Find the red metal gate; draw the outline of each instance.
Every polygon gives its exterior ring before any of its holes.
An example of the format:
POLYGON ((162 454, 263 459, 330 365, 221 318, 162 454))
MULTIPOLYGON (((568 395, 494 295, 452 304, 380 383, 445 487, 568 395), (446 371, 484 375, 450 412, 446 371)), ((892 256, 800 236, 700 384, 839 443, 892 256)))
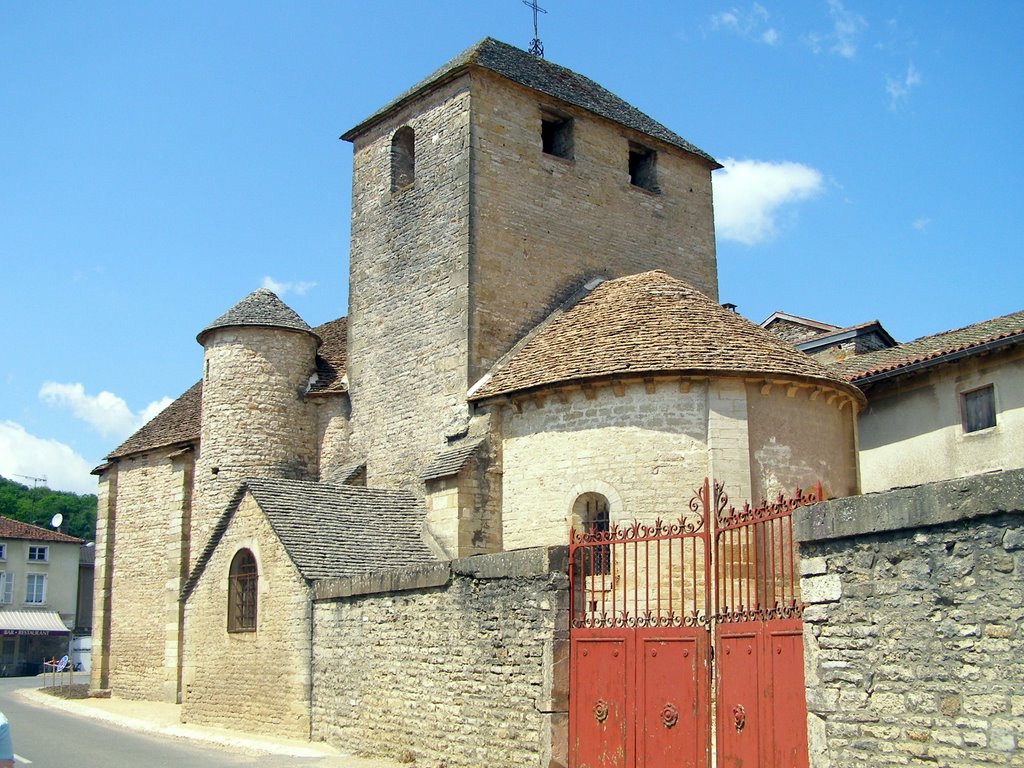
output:
POLYGON ((570 768, 707 768, 713 764, 738 768, 801 768, 807 765, 801 614, 791 522, 792 509, 821 499, 821 488, 757 507, 732 508, 720 484, 706 481, 690 501, 688 512, 673 523, 636 523, 570 535, 570 768), (712 697, 716 727, 712 735, 712 697))

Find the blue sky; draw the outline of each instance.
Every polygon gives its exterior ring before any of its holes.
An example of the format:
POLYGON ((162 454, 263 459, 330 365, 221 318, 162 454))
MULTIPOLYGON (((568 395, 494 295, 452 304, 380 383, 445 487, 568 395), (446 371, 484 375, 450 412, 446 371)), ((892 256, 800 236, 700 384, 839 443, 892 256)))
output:
MULTIPOLYGON (((88 470, 160 407, 199 379, 202 367, 196 332, 246 294, 267 284, 313 326, 346 313, 351 148, 338 135, 486 34, 526 48, 532 37, 530 11, 518 0, 359 3, 333 2, 0 2, 0 262, 3 278, 3 353, 0 365, 0 475, 45 476, 51 488, 92 491, 88 470)), ((876 318, 903 341, 1022 309, 1020 186, 1024 171, 1019 128, 1024 119, 1023 3, 805 1, 801 2, 625 2, 541 0, 540 32, 548 59, 591 77, 720 160, 727 168, 714 174, 721 296, 757 323, 776 309, 844 326, 876 318)))

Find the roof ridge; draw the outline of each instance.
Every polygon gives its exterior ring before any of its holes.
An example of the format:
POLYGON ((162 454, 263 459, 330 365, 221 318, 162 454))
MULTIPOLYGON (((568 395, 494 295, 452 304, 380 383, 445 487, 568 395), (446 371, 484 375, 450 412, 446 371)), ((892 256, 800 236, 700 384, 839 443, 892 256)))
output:
POLYGON ((956 328, 925 335, 901 344, 913 344, 918 342, 950 335, 966 331, 1016 316, 1021 316, 1021 327, 1024 331, 1024 310, 1017 310, 1019 311, 1009 313, 956 328))
POLYGON ((450 80, 469 67, 478 67, 524 87, 543 94, 671 145, 701 158, 716 168, 722 167, 714 158, 595 81, 566 67, 533 55, 515 46, 488 36, 483 38, 464 50, 343 134, 340 138, 350 141, 394 111, 402 107, 420 93, 450 80))
POLYGON ((1010 313, 949 330, 922 336, 886 349, 877 350, 847 359, 832 366, 835 371, 851 382, 888 373, 894 373, 912 366, 916 369, 925 364, 937 364, 950 355, 969 351, 999 341, 1008 340, 1011 344, 1016 337, 1024 337, 1024 310, 1010 313))

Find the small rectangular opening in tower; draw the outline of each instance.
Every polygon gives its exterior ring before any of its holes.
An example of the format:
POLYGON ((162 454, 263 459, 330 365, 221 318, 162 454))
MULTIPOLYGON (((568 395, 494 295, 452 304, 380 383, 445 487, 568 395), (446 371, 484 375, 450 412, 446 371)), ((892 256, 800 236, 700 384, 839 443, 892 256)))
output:
POLYGON ((567 159, 573 159, 573 119, 549 114, 544 114, 542 118, 541 134, 543 153, 567 159))
POLYGON ((656 181, 656 151, 637 144, 629 143, 629 175, 631 184, 654 192, 659 192, 656 181))

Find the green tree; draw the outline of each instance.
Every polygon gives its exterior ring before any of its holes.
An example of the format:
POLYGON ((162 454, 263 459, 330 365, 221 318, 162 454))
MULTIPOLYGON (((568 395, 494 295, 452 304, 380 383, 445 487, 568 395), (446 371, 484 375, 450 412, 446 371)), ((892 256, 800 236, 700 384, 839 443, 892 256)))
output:
POLYGON ((47 527, 55 514, 60 513, 64 519, 60 529, 64 533, 90 541, 95 539, 97 497, 93 494, 81 495, 69 492, 56 491, 43 487, 31 488, 0 476, 0 515, 38 526, 47 527))

